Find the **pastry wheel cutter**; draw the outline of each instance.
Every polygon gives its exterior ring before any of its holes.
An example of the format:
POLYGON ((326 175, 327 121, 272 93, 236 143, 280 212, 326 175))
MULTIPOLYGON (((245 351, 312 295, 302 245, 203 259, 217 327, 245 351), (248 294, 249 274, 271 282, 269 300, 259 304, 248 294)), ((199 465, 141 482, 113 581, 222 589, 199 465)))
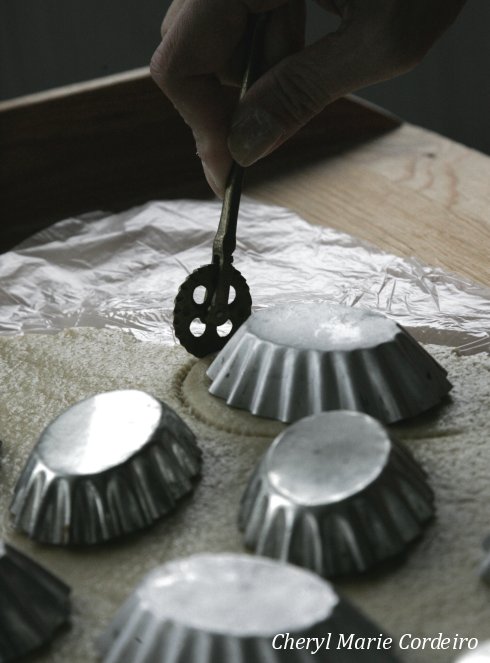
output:
MULTIPOLYGON (((214 238, 211 263, 200 267, 191 273, 182 284, 175 299, 173 323, 176 337, 185 348, 197 358, 220 350, 250 315, 252 302, 249 288, 245 279, 233 265, 233 255, 236 245, 237 224, 244 170, 238 163, 233 162, 227 181, 218 230, 214 238)), ((247 61, 241 87, 240 100, 257 76, 261 38, 265 25, 267 13, 250 15, 246 37, 247 61)))

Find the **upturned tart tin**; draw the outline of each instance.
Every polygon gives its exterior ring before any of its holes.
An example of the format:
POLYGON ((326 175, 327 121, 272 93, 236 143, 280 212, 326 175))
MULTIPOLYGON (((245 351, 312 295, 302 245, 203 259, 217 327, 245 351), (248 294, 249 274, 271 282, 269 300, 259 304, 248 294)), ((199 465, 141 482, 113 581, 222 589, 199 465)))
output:
POLYGON ((382 561, 404 551, 409 543, 421 534, 425 524, 434 514, 433 493, 427 482, 425 473, 405 448, 392 439, 382 424, 366 414, 348 411, 334 411, 311 416, 293 424, 278 436, 256 467, 243 496, 239 516, 239 526, 244 533, 245 545, 258 554, 288 561, 310 569, 326 577, 363 572, 382 561))
POLYGON ((456 659, 455 663, 490 663, 490 639, 481 643, 476 649, 466 652, 456 659))
MULTIPOLYGON (((327 581, 303 569, 264 558, 229 554, 204 554, 171 562, 152 571, 146 576, 118 611, 113 620, 98 642, 98 649, 105 663, 302 663, 313 660, 312 652, 305 649, 289 649, 283 646, 286 638, 323 638, 323 645, 313 658, 321 663, 353 663, 359 661, 359 651, 336 647, 341 634, 355 633, 355 637, 380 637, 380 629, 340 596, 327 581)), ((394 650, 379 650, 363 653, 363 662, 386 663, 396 661, 394 650)))
POLYGON ((191 491, 201 466, 201 453, 192 432, 173 410, 149 394, 136 390, 121 390, 98 394, 69 407, 47 426, 33 450, 16 485, 10 508, 15 526, 37 541, 52 544, 93 544, 105 541, 147 526, 174 508, 178 500, 191 491))
POLYGON ((70 620, 70 588, 64 583, 28 557, 6 543, 0 540, 0 661, 4 663, 15 660, 50 642, 59 628, 70 620))
POLYGON ((490 585, 490 536, 486 536, 483 542, 482 546, 484 553, 484 557, 480 565, 478 572, 480 577, 486 584, 490 585))
POLYGON ((225 400, 228 405, 248 410, 253 414, 289 422, 323 411, 345 409, 365 412, 389 424, 413 416, 434 407, 452 389, 445 370, 400 326, 380 313, 326 302, 312 304, 290 304, 257 311, 247 320, 216 357, 206 373, 211 380, 210 393, 225 400))

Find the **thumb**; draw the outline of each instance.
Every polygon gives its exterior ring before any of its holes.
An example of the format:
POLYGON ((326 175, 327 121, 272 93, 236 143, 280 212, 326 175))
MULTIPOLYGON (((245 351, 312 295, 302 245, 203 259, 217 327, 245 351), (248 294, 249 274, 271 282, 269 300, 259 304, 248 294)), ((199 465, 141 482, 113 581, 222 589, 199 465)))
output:
POLYGON ((347 30, 343 34, 335 33, 327 36, 298 53, 283 60, 257 80, 240 102, 233 118, 228 139, 228 147, 234 159, 243 166, 247 166, 274 150, 327 105, 339 97, 385 77, 381 72, 379 57, 373 57, 362 40, 351 39, 347 30))

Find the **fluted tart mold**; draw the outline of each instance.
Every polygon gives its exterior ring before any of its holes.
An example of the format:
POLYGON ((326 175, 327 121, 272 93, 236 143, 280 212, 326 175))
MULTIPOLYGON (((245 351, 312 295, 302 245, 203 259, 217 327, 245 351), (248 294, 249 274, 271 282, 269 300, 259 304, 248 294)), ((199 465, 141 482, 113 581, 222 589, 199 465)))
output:
POLYGON ((392 439, 382 424, 365 414, 347 411, 338 411, 314 415, 295 423, 278 436, 256 467, 242 498, 239 515, 239 527, 243 532, 246 546, 258 554, 290 562, 310 569, 325 577, 363 572, 385 560, 404 551, 409 543, 421 535, 425 525, 434 514, 434 497, 424 472, 405 447, 392 439))
POLYGON ((486 640, 481 642, 475 649, 469 650, 468 649, 462 654, 455 659, 454 663, 488 663, 490 660, 490 640, 486 640))
POLYGON ((247 320, 216 357, 206 373, 211 380, 210 393, 225 400, 228 405, 247 410, 255 415, 290 422, 323 411, 343 409, 365 412, 386 423, 391 423, 414 416, 435 406, 451 389, 446 370, 438 364, 422 346, 399 325, 380 313, 326 302, 314 304, 290 304, 257 311, 247 320))
POLYGON ((31 559, 6 543, 0 541, 0 661, 4 663, 15 660, 35 650, 51 641, 60 627, 69 621, 70 613, 70 588, 64 583, 31 559))
MULTIPOLYGON (((340 633, 355 633, 357 637, 379 637, 380 629, 352 606, 339 596, 328 582, 303 569, 263 558, 229 554, 207 554, 171 562, 149 573, 119 610, 97 645, 105 663, 306 663, 313 659, 310 651, 281 649, 281 635, 324 638, 324 644, 330 632, 330 648, 319 649, 314 658, 320 663, 357 663, 359 652, 335 648, 340 633)), ((397 660, 391 651, 378 650, 363 656, 363 661, 371 663, 392 663, 397 660)))
POLYGON ((83 545, 100 543, 146 527, 175 508, 178 500, 191 491, 201 469, 201 453, 192 432, 173 410, 147 393, 136 390, 122 390, 97 394, 70 407, 48 425, 33 450, 18 480, 10 507, 15 526, 39 542, 61 545, 83 545))

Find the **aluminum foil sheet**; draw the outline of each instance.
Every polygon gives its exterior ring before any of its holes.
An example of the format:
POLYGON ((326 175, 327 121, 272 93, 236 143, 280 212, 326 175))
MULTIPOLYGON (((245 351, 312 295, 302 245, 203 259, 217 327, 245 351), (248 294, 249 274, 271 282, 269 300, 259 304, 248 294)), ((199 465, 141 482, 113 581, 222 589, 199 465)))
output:
MULTIPOLYGON (((116 214, 98 213, 64 220, 37 234, 0 258, 0 333, 55 332, 68 327, 123 328, 140 339, 173 344, 172 321, 173 300, 180 284, 192 270, 210 261, 212 243, 220 213, 220 202, 178 200, 150 203, 116 214)), ((468 352, 479 350, 490 338, 490 289, 411 259, 396 258, 340 231, 310 225, 290 211, 244 199, 241 206, 235 263, 250 284, 255 309, 283 302, 327 300, 379 310, 394 318, 423 341, 459 346, 468 344, 468 352)))

